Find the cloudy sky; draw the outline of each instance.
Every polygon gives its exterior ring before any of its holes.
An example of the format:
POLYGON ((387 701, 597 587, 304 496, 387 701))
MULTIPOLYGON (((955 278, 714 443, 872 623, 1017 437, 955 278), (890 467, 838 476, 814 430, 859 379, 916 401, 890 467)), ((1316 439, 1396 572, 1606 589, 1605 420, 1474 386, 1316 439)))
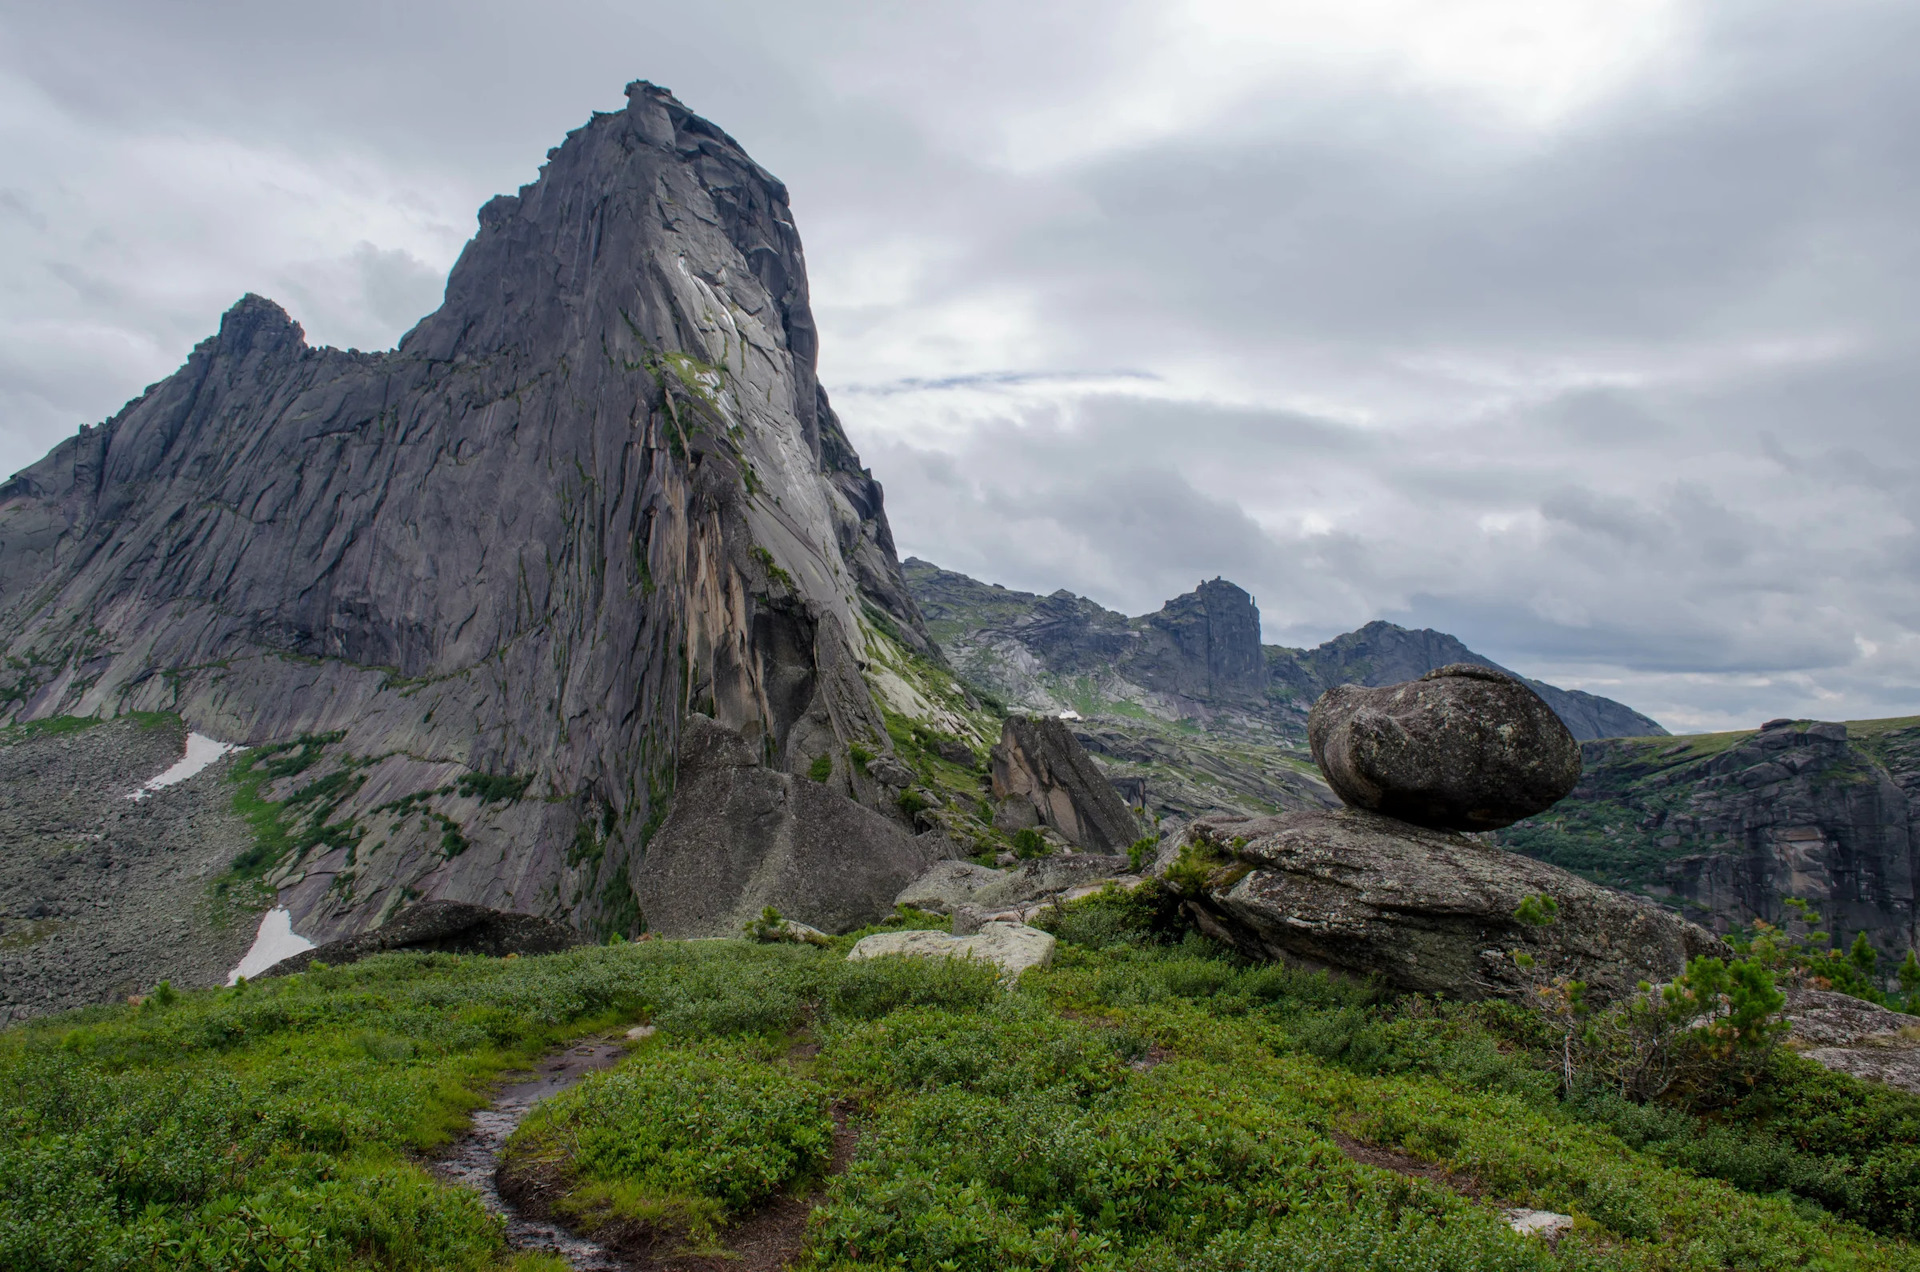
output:
POLYGON ((965 5, 337 0, 331 4, 0 1, 0 470, 14 471, 174 368, 245 290, 279 299, 320 343, 382 349, 432 307, 481 201, 531 179, 548 148, 637 77, 667 85, 787 181, 808 251, 827 387, 887 497, 901 551, 1030 591, 1066 587, 1135 614, 1220 573, 1256 594, 1271 642, 1311 644, 1375 618, 1444 629, 1528 675, 1619 697, 1677 730, 1920 712, 1920 75, 1920 7, 1910 3, 1620 0, 1364 0, 1156 3, 971 0, 965 5))

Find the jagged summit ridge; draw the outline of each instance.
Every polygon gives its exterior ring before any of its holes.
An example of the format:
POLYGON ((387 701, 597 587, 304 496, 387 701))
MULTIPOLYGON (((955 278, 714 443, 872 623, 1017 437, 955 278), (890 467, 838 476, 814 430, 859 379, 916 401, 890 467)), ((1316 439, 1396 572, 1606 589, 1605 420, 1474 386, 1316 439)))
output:
POLYGON ((784 189, 726 135, 656 86, 637 82, 623 111, 597 115, 552 151, 536 182, 489 202, 448 280, 445 302, 385 354, 311 348, 284 310, 257 295, 241 299, 175 374, 0 487, 0 702, 8 719, 174 709, 203 733, 250 744, 338 734, 312 772, 344 771, 351 793, 326 813, 340 833, 271 876, 303 931, 319 940, 359 929, 413 895, 632 923, 627 873, 665 810, 681 719, 694 708, 747 736, 771 765, 789 770, 856 738, 884 750, 887 738, 861 674, 872 621, 913 645, 926 636, 900 575, 879 487, 862 468, 818 383, 803 255, 784 189), (526 798, 492 802, 456 791, 471 772, 525 778, 526 798))
MULTIPOLYGON (((934 634, 966 674, 1013 701, 1034 708, 1069 706, 1049 677, 1105 682, 1098 696, 1116 702, 1153 699, 1152 710, 1168 718, 1252 713, 1296 734, 1304 725, 1304 712, 1321 693, 1338 684, 1386 685, 1410 680, 1449 664, 1466 663, 1507 671, 1446 633, 1376 621, 1308 650, 1262 644, 1258 606, 1245 590, 1219 577, 1205 582, 1151 614, 1130 618, 1062 589, 1043 597, 990 585, 911 557, 903 568, 934 634)), ((1519 677, 1544 698, 1578 738, 1664 735, 1657 722, 1612 700, 1519 677)))

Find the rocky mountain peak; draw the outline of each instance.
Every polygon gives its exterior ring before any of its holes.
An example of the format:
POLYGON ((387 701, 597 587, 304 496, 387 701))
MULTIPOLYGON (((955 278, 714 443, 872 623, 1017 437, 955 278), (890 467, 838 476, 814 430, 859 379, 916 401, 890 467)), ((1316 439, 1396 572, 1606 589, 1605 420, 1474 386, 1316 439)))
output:
POLYGON ((778 772, 891 744, 862 672, 876 639, 925 647, 924 624, 901 578, 879 486, 862 466, 819 385, 803 254, 784 188, 727 135, 655 85, 634 83, 624 110, 596 115, 552 150, 536 181, 488 202, 448 281, 444 303, 385 354, 308 348, 298 323, 269 299, 245 296, 182 367, 99 428, 84 430, 0 489, 0 719, 170 710, 212 738, 292 750, 308 777, 333 778, 338 799, 301 805, 313 821, 266 874, 302 934, 324 940, 374 924, 404 898, 438 898, 566 916, 593 927, 637 927, 632 876, 671 799, 680 729, 690 710, 712 717, 778 772), (481 798, 476 789, 522 791, 515 799, 481 798))
POLYGON ((1259 611, 1250 593, 1219 577, 1200 584, 1194 591, 1175 598, 1145 621, 1154 628, 1168 634, 1182 657, 1177 663, 1168 663, 1156 670, 1157 687, 1195 697, 1263 696, 1270 678, 1262 646, 1259 611))

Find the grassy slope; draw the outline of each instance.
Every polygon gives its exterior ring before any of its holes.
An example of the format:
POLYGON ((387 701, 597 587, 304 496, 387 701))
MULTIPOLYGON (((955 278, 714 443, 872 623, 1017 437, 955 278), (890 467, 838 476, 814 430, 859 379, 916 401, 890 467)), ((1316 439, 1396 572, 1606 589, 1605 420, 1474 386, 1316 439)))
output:
POLYGON ((859 1155, 829 1189, 811 1230, 806 1267, 1176 1269, 1920 1268, 1920 1250, 1894 1235, 1913 1231, 1919 1103, 1781 1057, 1760 1085, 1702 1119, 1681 1111, 1561 1101, 1513 1012, 1374 1002, 1364 990, 1225 958, 1203 941, 1153 945, 1155 917, 1127 905, 1088 902, 1065 916, 1061 960, 1006 994, 983 968, 908 960, 847 964, 836 949, 649 941, 511 961, 410 954, 136 1008, 101 1008, 0 1034, 0 1266, 22 1269, 141 1267, 487 1269, 507 1264, 498 1229, 467 1193, 437 1183, 415 1163, 459 1126, 488 1078, 562 1039, 645 1019, 660 1032, 611 1075, 590 1079, 524 1130, 515 1151, 549 1153, 587 1217, 638 1213, 698 1241, 700 1228, 819 1175, 825 1100, 842 1100, 865 1130, 859 1155), (1581 1225, 1555 1252, 1506 1231, 1494 1199, 1574 1213, 1581 1225), (1452 1170, 1466 1191, 1350 1161, 1336 1135, 1387 1146, 1452 1170))

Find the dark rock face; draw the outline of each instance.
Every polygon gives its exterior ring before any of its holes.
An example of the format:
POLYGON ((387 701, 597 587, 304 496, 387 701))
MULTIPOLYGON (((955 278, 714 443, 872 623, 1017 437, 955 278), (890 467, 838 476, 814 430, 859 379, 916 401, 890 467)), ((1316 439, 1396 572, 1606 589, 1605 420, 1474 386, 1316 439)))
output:
POLYGON ((742 735, 696 714, 684 725, 673 810, 650 842, 634 876, 634 891, 648 929, 664 937, 739 936, 744 924, 772 905, 785 917, 832 934, 874 922, 891 914, 896 894, 933 863, 927 847, 892 820, 813 781, 766 767, 742 735))
POLYGON ((1840 949, 1864 931, 1879 952, 1887 976, 1916 941, 1915 888, 1920 869, 1920 836, 1915 833, 1914 800, 1920 797, 1920 721, 1896 720, 1841 723, 1779 721, 1753 732, 1662 740, 1619 740, 1585 744, 1583 777, 1570 797, 1554 809, 1500 832, 1504 845, 1618 886, 1684 905, 1721 931, 1758 919, 1784 924, 1791 916, 1783 901, 1789 897, 1812 901, 1840 949))
POLYGON ((1380 977, 1397 989, 1469 998, 1514 997, 1527 993, 1528 980, 1511 955, 1518 949, 1533 955, 1542 974, 1581 978, 1601 1001, 1628 991, 1640 981, 1669 981, 1694 954, 1727 952, 1719 940, 1668 912, 1559 870, 1446 831, 1427 830, 1362 810, 1300 812, 1267 819, 1202 821, 1187 829, 1188 841, 1217 862, 1207 885, 1188 902, 1204 927, 1249 955, 1380 977), (1545 927, 1529 927, 1512 916, 1525 896, 1549 895, 1559 904, 1559 921, 1545 927))
POLYGON ((624 111, 596 116, 552 152, 537 182, 489 202, 447 285, 445 304, 386 354, 316 349, 276 304, 247 296, 175 374, 0 487, 0 719, 168 710, 225 742, 268 743, 337 732, 326 762, 368 779, 332 812, 340 833, 274 873, 300 932, 319 939, 362 931, 413 895, 547 914, 601 929, 632 908, 627 873, 671 789, 681 716, 692 706, 742 733, 778 768, 799 771, 857 741, 878 752, 890 747, 860 671, 872 612, 913 645, 926 639, 899 572, 878 486, 862 468, 820 388, 802 253, 784 188, 724 133, 655 86, 634 84, 624 111), (525 779, 518 802, 459 797, 461 777, 525 779))
POLYGON ((424 951, 496 957, 558 953, 586 942, 579 932, 565 925, 533 915, 501 911, 458 902, 430 901, 403 908, 376 930, 336 941, 293 955, 267 970, 265 977, 302 972, 315 961, 340 966, 380 953, 395 951, 424 951))
POLYGON ((1218 577, 1167 603, 1160 612, 1146 617, 1148 627, 1166 637, 1165 642, 1151 641, 1134 659, 1132 668, 1143 685, 1192 698, 1253 697, 1264 695, 1269 677, 1262 645, 1259 613, 1250 593, 1218 577))
POLYGON ((1454 664, 1400 685, 1376 688, 1347 685, 1329 689, 1314 706, 1307 726, 1313 755, 1334 791, 1349 805, 1434 829, 1478 831, 1499 828, 1548 808, 1574 789, 1580 774, 1580 748, 1551 709, 1523 683, 1501 672, 1468 664, 1454 664))
POLYGON ((1063 723, 1053 718, 1014 716, 1005 721, 1000 742, 991 750, 992 790, 1004 813, 1016 814, 1010 818, 995 818, 1009 825, 1048 825, 1075 847, 1093 853, 1123 853, 1141 833, 1138 820, 1063 723))

